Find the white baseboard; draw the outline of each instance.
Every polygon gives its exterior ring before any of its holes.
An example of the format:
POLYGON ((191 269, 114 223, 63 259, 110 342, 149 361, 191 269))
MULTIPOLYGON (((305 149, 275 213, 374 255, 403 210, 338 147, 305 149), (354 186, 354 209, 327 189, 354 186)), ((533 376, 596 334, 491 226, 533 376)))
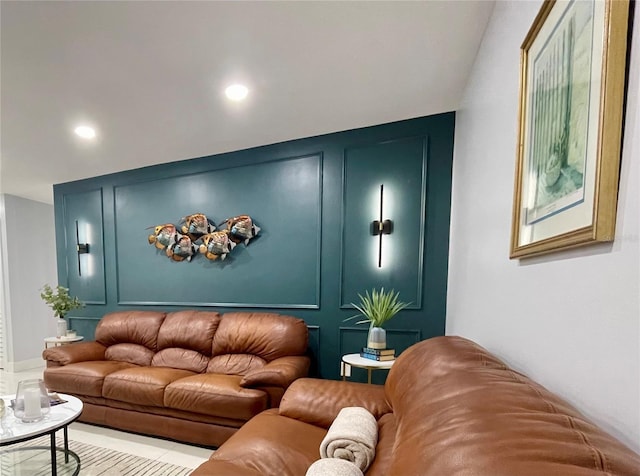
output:
POLYGON ((14 373, 23 371, 28 370, 42 368, 46 365, 42 358, 35 358, 37 359, 32 359, 14 362, 6 362, 6 371, 14 373))

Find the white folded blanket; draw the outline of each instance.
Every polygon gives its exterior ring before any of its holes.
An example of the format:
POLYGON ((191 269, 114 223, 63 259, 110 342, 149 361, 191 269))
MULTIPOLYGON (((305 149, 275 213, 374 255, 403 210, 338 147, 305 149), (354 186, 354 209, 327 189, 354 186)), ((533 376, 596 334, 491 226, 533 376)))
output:
POLYGON ((346 407, 341 409, 328 431, 320 446, 320 452, 321 458, 337 458, 352 462, 364 473, 374 459, 378 435, 377 421, 369 411, 361 407, 346 407))
POLYGON ((362 471, 353 463, 347 460, 332 458, 324 458, 314 462, 308 469, 305 476, 364 476, 362 471))

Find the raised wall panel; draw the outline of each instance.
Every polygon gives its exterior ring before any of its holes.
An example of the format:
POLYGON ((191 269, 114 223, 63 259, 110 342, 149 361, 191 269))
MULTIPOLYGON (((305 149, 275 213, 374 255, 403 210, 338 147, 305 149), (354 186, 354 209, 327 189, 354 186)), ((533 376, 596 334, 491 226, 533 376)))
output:
POLYGON ((425 225, 426 169, 426 139, 421 136, 402 139, 347 149, 344 154, 344 186, 342 246, 341 307, 351 307, 350 303, 359 301, 358 295, 374 288, 394 289, 400 293, 400 300, 411 303, 409 309, 420 309, 422 305, 422 271, 425 225), (371 222, 379 219, 380 197, 380 185, 384 185, 383 206, 383 219, 391 219, 393 223, 393 233, 382 236, 382 267, 378 266, 379 237, 371 235, 371 222))
POLYGON ((106 304, 105 282, 103 223, 103 212, 102 189, 83 192, 65 194, 63 201, 63 221, 65 242, 64 251, 67 281, 66 286, 72 290, 72 295, 78 296, 85 304, 106 304), (80 243, 89 243, 89 253, 78 255, 76 233, 80 243))
POLYGON ((245 166, 215 170, 204 173, 146 181, 115 188, 116 254, 119 304, 187 306, 196 305, 233 307, 314 308, 319 307, 321 218, 321 158, 320 154, 245 166), (249 214, 261 228, 260 234, 247 245, 240 244, 223 260, 211 261, 199 254, 190 261, 176 262, 169 259, 165 252, 148 243, 147 238, 156 225, 171 223, 177 226, 183 216, 202 212, 219 224, 231 216, 249 214))

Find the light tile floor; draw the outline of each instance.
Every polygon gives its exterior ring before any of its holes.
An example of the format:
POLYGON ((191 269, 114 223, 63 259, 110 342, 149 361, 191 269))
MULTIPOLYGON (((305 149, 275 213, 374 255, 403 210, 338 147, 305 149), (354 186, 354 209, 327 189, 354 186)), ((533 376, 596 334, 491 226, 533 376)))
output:
MULTIPOLYGON (((81 423, 75 422, 69 426, 69 439, 121 452, 190 468, 195 468, 210 457, 213 450, 165 440, 138 435, 81 423)), ((13 373, 0 370, 0 395, 14 394, 19 381, 34 378, 42 378, 44 367, 13 373)))

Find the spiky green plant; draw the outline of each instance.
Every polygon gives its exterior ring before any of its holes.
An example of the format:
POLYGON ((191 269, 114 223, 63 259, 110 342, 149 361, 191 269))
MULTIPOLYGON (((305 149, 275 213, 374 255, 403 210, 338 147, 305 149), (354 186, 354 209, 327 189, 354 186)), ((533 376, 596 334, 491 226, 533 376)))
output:
POLYGON ((411 303, 407 303, 399 301, 399 293, 392 290, 386 293, 382 287, 378 292, 374 287, 370 295, 367 290, 364 296, 358 294, 360 300, 360 304, 351 303, 360 313, 344 320, 346 321, 363 315, 366 318, 355 323, 357 324, 370 323, 370 327, 381 327, 399 312, 407 307, 411 303))
POLYGON ((63 318, 69 311, 83 307, 84 305, 79 299, 78 297, 71 297, 69 293, 69 289, 59 285, 53 290, 50 285, 46 284, 42 288, 40 296, 49 306, 54 312, 54 316, 63 318))

